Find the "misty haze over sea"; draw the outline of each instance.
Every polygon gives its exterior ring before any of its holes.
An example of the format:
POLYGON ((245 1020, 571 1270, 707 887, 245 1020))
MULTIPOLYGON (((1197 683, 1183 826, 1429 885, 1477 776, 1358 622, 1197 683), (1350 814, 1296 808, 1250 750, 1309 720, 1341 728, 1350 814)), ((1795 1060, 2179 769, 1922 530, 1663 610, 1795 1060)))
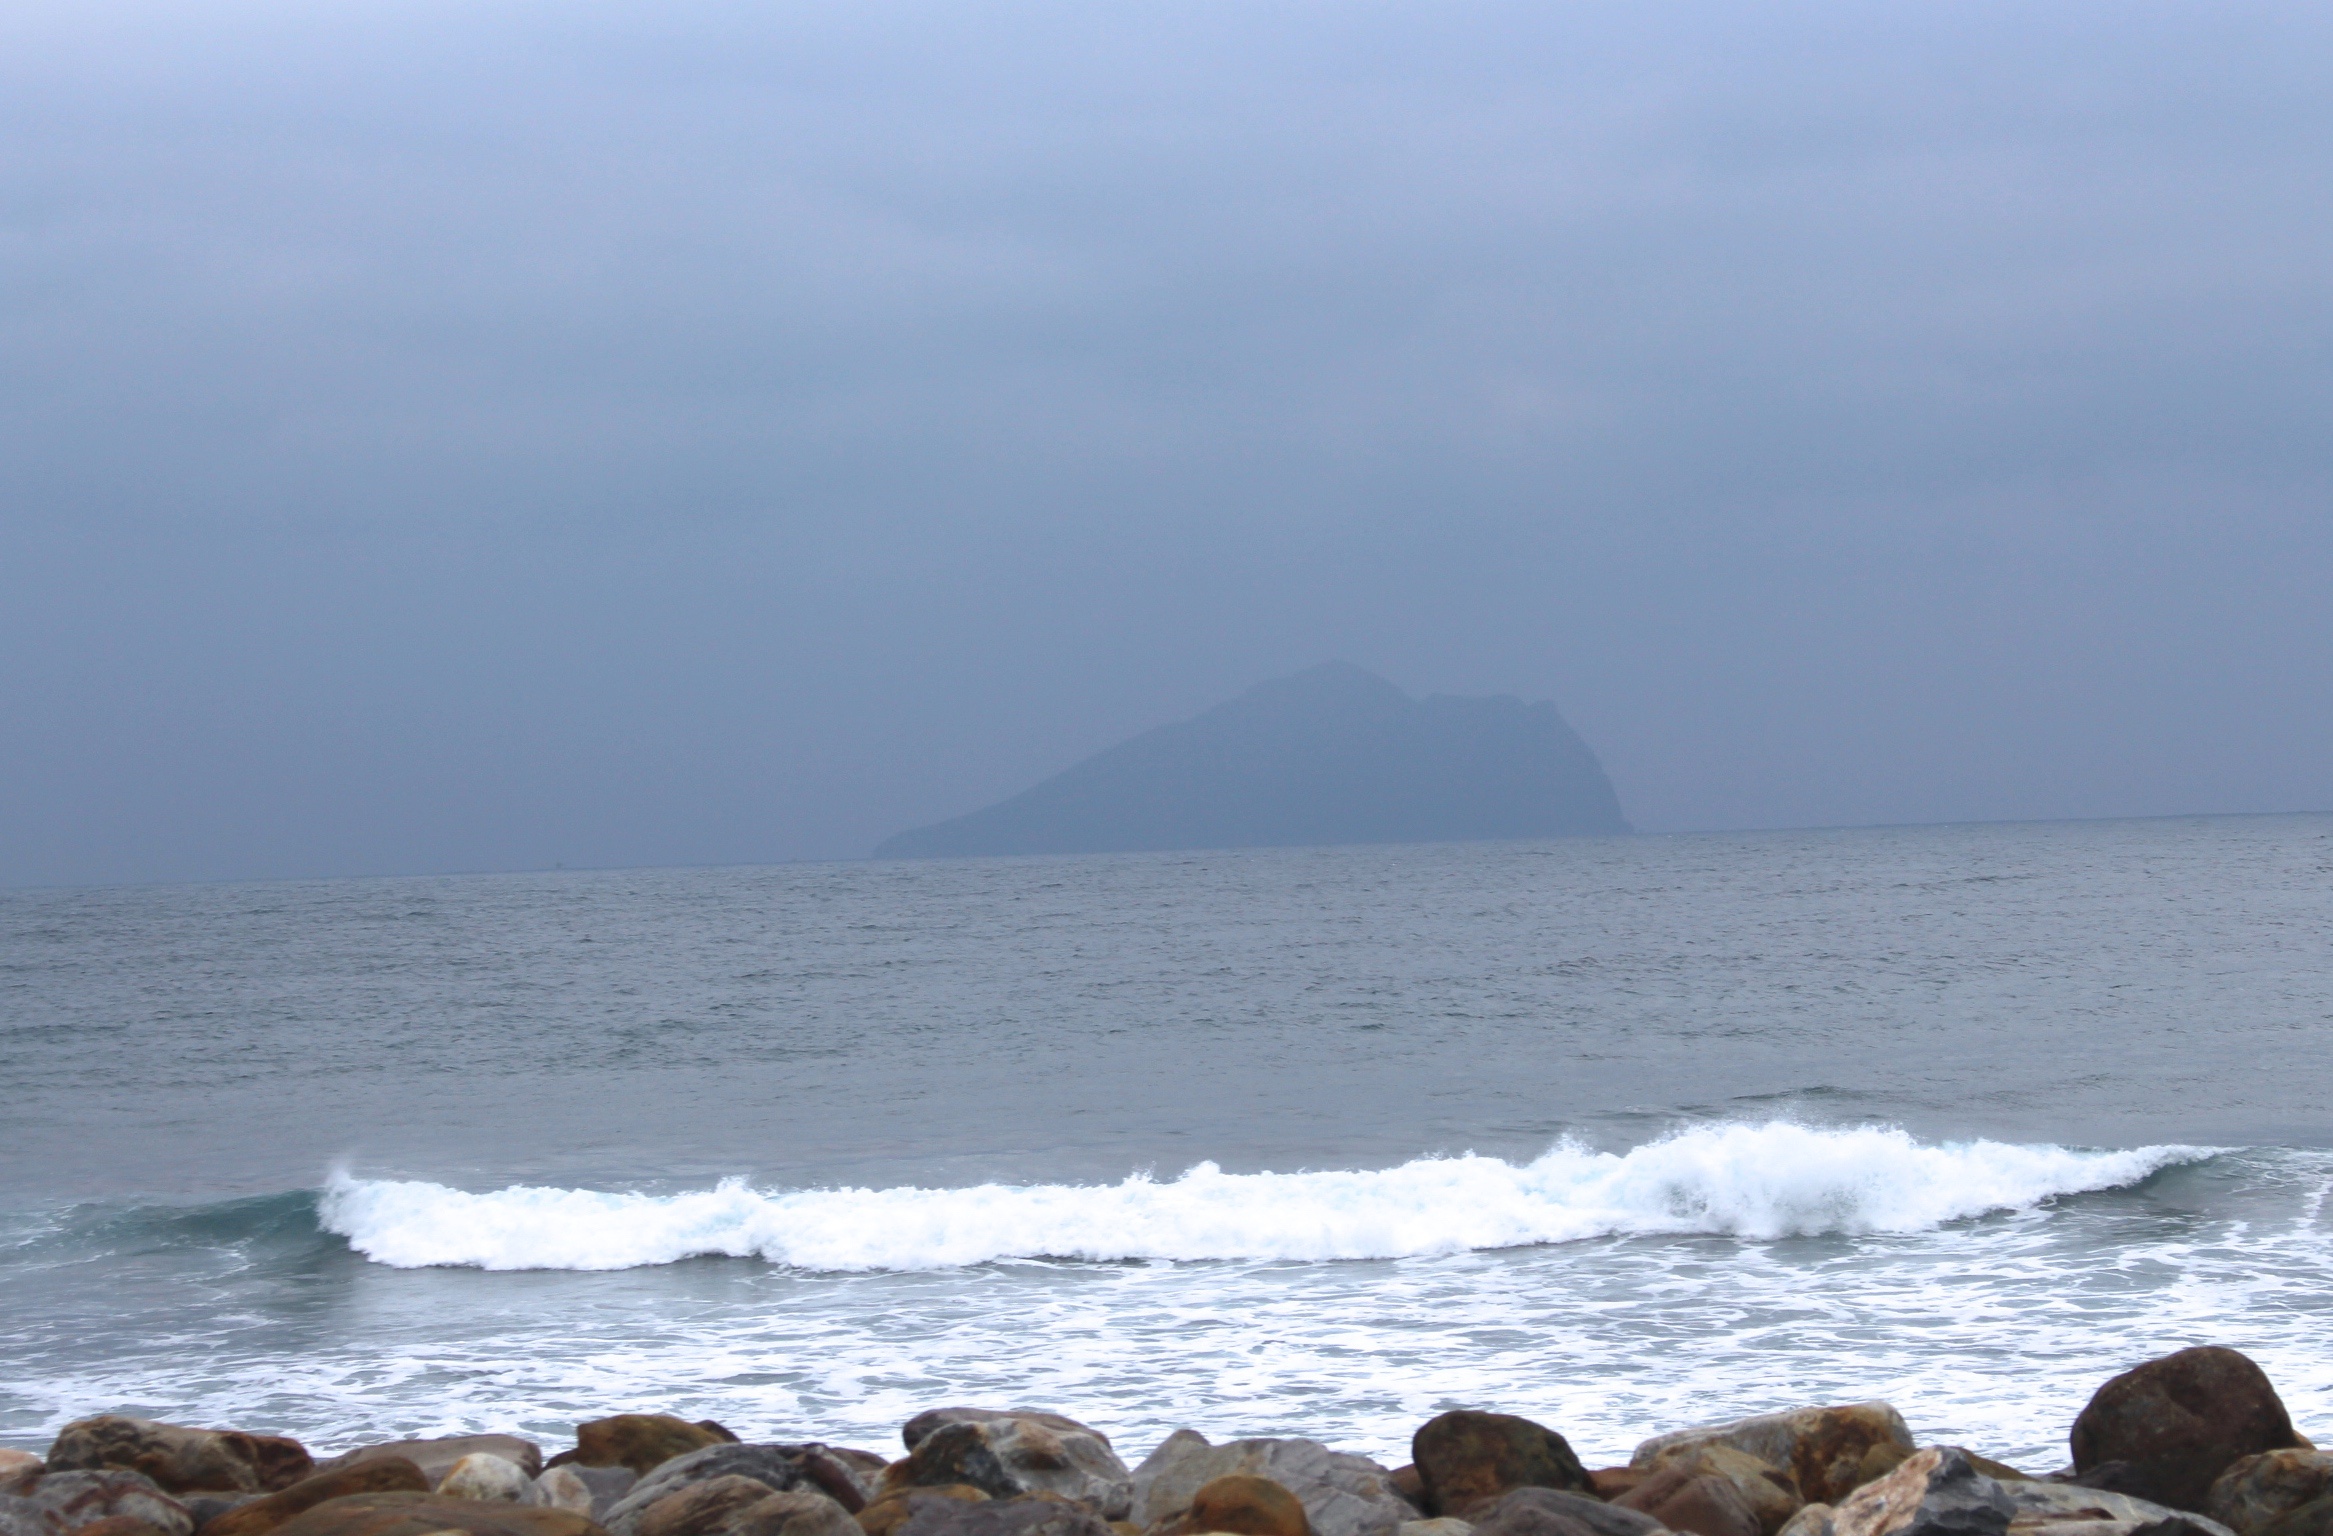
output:
MULTIPOLYGON (((1399 1466, 1428 1418, 1462 1406, 1526 1415, 1605 1466, 1649 1435, 1768 1409, 1886 1399, 1915 1435, 2048 1473, 2101 1380, 2184 1345, 2229 1345, 2261 1364, 2300 1430, 2333 1445, 2333 186, 2333 9, 2284 3, 1607 5, 1005 0, 11 0, 0 17, 0 1448, 37 1451, 93 1413, 295 1436, 322 1456, 401 1436, 517 1432, 554 1448, 609 1413, 717 1421, 747 1441, 895 1448, 910 1417, 947 1405, 1027 1405, 1106 1429, 1130 1464, 1177 1431, 1302 1437, 1399 1466)), ((355 1531, 331 1507, 287 1536, 439 1535, 440 1500, 355 1531)), ((0 1527, 77 1536, 33 1507, 5 1454, 0 1527)))

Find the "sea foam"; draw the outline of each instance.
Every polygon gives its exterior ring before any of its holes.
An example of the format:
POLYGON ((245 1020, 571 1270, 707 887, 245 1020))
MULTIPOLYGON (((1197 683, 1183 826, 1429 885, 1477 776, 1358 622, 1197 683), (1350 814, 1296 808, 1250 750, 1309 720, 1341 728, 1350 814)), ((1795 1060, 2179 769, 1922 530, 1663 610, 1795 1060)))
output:
POLYGON ((759 1190, 732 1178, 709 1190, 662 1195, 524 1186, 476 1194, 429 1182, 362 1179, 335 1172, 321 1196, 320 1221, 371 1260, 397 1267, 612 1270, 707 1256, 751 1257, 817 1271, 946 1269, 1005 1259, 1322 1261, 1421 1256, 1635 1234, 1722 1234, 1758 1239, 1822 1233, 1912 1233, 1975 1215, 2032 1208, 2056 1196, 2121 1187, 2215 1150, 2173 1145, 2103 1152, 1982 1140, 1928 1145, 1893 1127, 1823 1128, 1776 1122, 1693 1127, 1615 1155, 1564 1142, 1528 1164, 1477 1155, 1425 1157, 1383 1170, 1229 1174, 1205 1162, 1164 1183, 1140 1172, 1117 1184, 759 1190))

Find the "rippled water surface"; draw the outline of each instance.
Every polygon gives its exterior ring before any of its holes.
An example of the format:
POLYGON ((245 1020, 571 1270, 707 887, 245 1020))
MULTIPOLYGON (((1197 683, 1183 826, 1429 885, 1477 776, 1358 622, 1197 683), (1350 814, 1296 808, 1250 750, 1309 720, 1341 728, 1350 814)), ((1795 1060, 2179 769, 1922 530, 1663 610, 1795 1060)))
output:
POLYGON ((910 1412, 945 1401, 1039 1402, 1092 1420, 1137 1454, 1171 1428, 1308 1434, 1397 1459, 1410 1427, 1445 1405, 1503 1406, 1557 1424, 1593 1459, 1662 1427, 1815 1398, 1890 1396, 1923 1433, 2054 1466, 2071 1416, 2099 1378, 2185 1342, 2235 1343, 2267 1364, 2305 1431, 2333 1433, 2333 820, 2296 816, 1183 855, 0 893, 0 1033, 10 1062, 0 1172, 0 1441, 38 1447, 63 1419, 107 1407, 295 1432, 320 1446, 411 1429, 517 1428, 556 1438, 578 1417, 642 1406, 717 1417, 746 1433, 889 1442, 910 1412))

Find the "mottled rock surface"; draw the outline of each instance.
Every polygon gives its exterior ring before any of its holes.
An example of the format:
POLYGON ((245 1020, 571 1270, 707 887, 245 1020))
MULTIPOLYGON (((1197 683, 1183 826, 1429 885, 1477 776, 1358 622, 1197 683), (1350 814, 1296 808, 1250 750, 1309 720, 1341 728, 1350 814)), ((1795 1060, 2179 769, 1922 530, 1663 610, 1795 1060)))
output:
POLYGON ((2202 1512, 2244 1536, 2303 1505, 2333 1495, 2333 1456, 2317 1450, 2295 1447, 2248 1456, 2230 1465, 2210 1486, 2202 1512))
POLYGON ((434 1533, 459 1532, 472 1536, 601 1536, 601 1528, 578 1514, 549 1508, 451 1499, 428 1492, 386 1492, 362 1494, 330 1500, 307 1510, 276 1528, 277 1536, 430 1536, 434 1533))
POLYGON ((902 1429, 909 1455, 884 1472, 884 1488, 965 1484, 983 1489, 994 1499, 1009 1499, 1032 1493, 1049 1493, 1088 1504, 1106 1520, 1124 1518, 1132 1504, 1132 1475, 1104 1434, 1065 1416, 1041 1412, 951 1408, 920 1414, 902 1429))
POLYGON ((531 1478, 540 1474, 544 1465, 541 1449, 535 1442, 515 1435, 480 1434, 460 1436, 420 1438, 367 1444, 347 1451, 316 1466, 315 1473, 321 1474, 369 1461, 387 1458, 403 1459, 420 1468, 433 1487, 465 1456, 481 1453, 498 1456, 519 1466, 531 1478))
POLYGON ((1646 1469, 1685 1450, 1715 1444, 1739 1450, 1791 1475, 1801 1498, 1834 1505, 1864 1483, 1886 1473, 1913 1453, 1915 1446, 1902 1417, 1888 1403, 1866 1403, 1790 1410, 1661 1435, 1642 1443, 1631 1457, 1631 1467, 1646 1469))
POLYGON ((1581 1492, 1593 1491, 1589 1476, 1565 1439, 1555 1431, 1526 1418, 1498 1413, 1459 1409, 1436 1416, 1413 1433, 1411 1450, 1431 1514, 1464 1517, 1473 1508, 1520 1488, 1539 1487, 1581 1492))
POLYGON ((1474 1536, 1656 1536, 1664 1529, 1652 1516, 1601 1501, 1590 1494, 1545 1488, 1520 1488, 1477 1510, 1473 1525, 1474 1536))
POLYGON ((1239 1474, 1266 1478, 1288 1489, 1302 1504, 1315 1536, 1390 1536, 1396 1526, 1415 1519, 1417 1510, 1392 1489, 1389 1470, 1364 1457, 1334 1451, 1316 1441, 1288 1438, 1255 1438, 1214 1444, 1193 1430, 1180 1430, 1166 1439, 1133 1473, 1132 1521, 1146 1530, 1187 1513, 1199 1489, 1216 1478, 1239 1474))
POLYGON ((103 1415, 70 1423, 59 1434, 44 1460, 50 1472, 89 1471, 114 1468, 139 1472, 168 1494, 197 1491, 263 1492, 286 1486, 308 1470, 310 1461, 298 1442, 275 1436, 256 1436, 236 1431, 204 1429, 118 1415, 103 1415))
POLYGON ((2111 1485, 2117 1491, 2182 1510, 2201 1511, 2218 1476, 2246 1456, 2298 1446, 2298 1439, 2281 1400, 2258 1365, 2235 1350, 2201 1345, 2144 1363, 2102 1385, 2077 1418, 2069 1440, 2077 1475, 2118 1462, 2128 1470, 2111 1485))
POLYGON ((246 1502, 211 1519, 202 1527, 207 1536, 265 1536, 296 1516, 328 1500, 367 1493, 428 1491, 428 1478, 415 1463, 403 1457, 381 1456, 320 1472, 284 1490, 246 1502))

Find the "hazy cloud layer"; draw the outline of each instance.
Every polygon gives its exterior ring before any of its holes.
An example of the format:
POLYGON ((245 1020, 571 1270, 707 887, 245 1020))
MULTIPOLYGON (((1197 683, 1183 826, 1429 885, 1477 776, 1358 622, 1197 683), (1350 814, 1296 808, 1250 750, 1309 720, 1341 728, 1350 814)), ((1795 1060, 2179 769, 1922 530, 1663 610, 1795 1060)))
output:
POLYGON ((1417 690, 1553 697, 1602 755, 1640 828, 2305 808, 2333 805, 2333 16, 2317 6, 1023 4, 33 3, 0 16, 0 883, 847 856, 1283 671, 1342 656, 1417 690))

